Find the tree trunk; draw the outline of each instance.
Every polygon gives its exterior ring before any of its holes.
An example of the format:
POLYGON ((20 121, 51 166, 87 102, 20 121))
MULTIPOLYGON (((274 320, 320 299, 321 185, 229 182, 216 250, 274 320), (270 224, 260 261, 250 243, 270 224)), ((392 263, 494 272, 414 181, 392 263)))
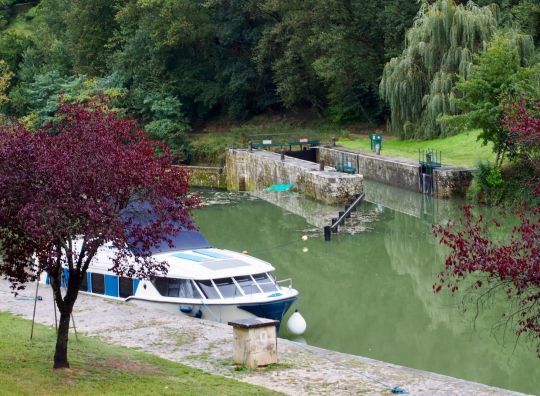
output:
POLYGON ((68 339, 70 320, 71 313, 71 309, 62 311, 60 314, 60 320, 58 330, 56 346, 54 358, 54 369, 69 368, 69 363, 67 357, 68 339))

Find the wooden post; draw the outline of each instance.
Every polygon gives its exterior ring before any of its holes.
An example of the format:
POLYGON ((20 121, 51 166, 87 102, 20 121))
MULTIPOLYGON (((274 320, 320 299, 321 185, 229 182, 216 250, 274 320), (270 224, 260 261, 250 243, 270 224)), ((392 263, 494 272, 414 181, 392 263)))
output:
POLYGON ((78 336, 75 324, 73 313, 72 312, 71 316, 73 327, 75 335, 77 341, 79 341, 78 338, 78 336))
MULTIPOLYGON (((337 233, 338 231, 338 225, 336 225, 332 230, 333 233, 337 233)), ((332 225, 333 225, 337 222, 337 218, 332 218, 332 225)))
POLYGON ((58 333, 58 322, 57 318, 56 303, 54 296, 54 290, 53 292, 53 297, 52 302, 53 300, 53 305, 55 321, 55 325, 56 333, 58 333))
POLYGON ((36 288, 34 302, 33 313, 31 329, 30 340, 32 340, 33 336, 36 309, 37 301, 38 294, 39 284, 40 273, 38 273, 36 281, 36 288))
POLYGON ((330 241, 331 239, 331 226, 324 226, 324 240, 326 241, 330 241))

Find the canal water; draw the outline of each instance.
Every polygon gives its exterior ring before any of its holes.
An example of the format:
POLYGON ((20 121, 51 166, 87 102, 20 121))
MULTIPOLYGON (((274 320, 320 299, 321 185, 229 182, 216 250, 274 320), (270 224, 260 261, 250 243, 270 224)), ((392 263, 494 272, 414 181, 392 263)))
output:
MULTIPOLYGON (((501 314, 502 301, 496 301, 474 320, 474 307, 463 313, 461 295, 434 294, 432 288, 445 259, 445 248, 440 246, 432 234, 432 224, 444 222, 459 215, 459 201, 437 200, 376 183, 366 182, 365 188, 367 200, 349 222, 346 232, 333 237, 332 242, 324 242, 319 226, 341 209, 317 204, 294 193, 273 193, 256 197, 244 194, 205 191, 201 193, 206 204, 194 213, 197 225, 214 246, 239 251, 247 250, 249 254, 270 262, 275 266, 277 278, 293 278, 293 288, 298 289, 301 297, 297 305, 309 327, 300 341, 323 348, 344 352, 532 394, 540 394, 540 362, 531 346, 525 343, 516 343, 511 331, 495 330, 494 326, 501 314), (309 236, 307 241, 301 240, 304 235, 309 236)), ((280 337, 295 339, 282 325, 280 337)))

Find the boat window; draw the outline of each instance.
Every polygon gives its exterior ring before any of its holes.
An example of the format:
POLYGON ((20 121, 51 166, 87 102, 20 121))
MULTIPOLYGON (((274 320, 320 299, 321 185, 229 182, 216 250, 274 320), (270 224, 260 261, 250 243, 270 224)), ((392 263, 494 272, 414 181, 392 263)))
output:
POLYGON ((232 279, 233 278, 225 278, 221 279, 214 279, 214 283, 219 290, 221 294, 224 298, 237 297, 242 295, 241 291, 237 288, 232 279))
POLYGON ((252 276, 247 275, 245 276, 238 276, 234 278, 236 281, 240 286, 246 295, 249 294, 253 294, 260 293, 260 291, 256 284, 251 277, 252 276))
POLYGON ((162 296, 170 297, 191 298, 202 298, 199 292, 190 280, 171 278, 157 277, 152 281, 154 285, 158 291, 162 296))
POLYGON ((261 273, 263 274, 259 274, 253 275, 253 277, 264 292, 270 292, 277 291, 278 289, 275 284, 268 276, 266 273, 261 273))
POLYGON ((199 287, 208 299, 219 299, 221 298, 217 291, 210 280, 203 280, 201 281, 197 281, 197 283, 199 287))
POLYGON ((179 297, 186 298, 201 298, 200 294, 191 281, 187 280, 181 280, 179 292, 179 297))
POLYGON ((133 295, 133 280, 130 278, 124 277, 120 277, 119 280, 119 296, 125 298, 129 297, 133 295))
POLYGON ((180 279, 168 279, 168 288, 167 293, 166 295, 170 297, 177 297, 179 296, 180 286, 180 279))
POLYGON ((105 289, 104 276, 103 274, 92 273, 91 276, 92 289, 92 293, 100 294, 104 294, 105 289))
POLYGON ((168 285, 167 278, 159 277, 157 277, 152 280, 152 283, 154 286, 162 296, 167 296, 168 289, 168 285))

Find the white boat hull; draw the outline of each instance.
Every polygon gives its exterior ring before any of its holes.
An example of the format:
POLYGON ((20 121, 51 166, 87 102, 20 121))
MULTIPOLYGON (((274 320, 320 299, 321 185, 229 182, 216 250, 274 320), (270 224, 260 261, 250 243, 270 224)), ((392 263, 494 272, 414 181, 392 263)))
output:
POLYGON ((280 300, 242 304, 212 304, 165 302, 152 301, 135 298, 130 298, 127 302, 153 309, 158 309, 177 314, 182 314, 193 317, 224 323, 237 320, 262 316, 281 321, 287 311, 297 298, 297 295, 280 300), (253 311, 260 312, 258 316, 253 311), (252 309, 252 313, 245 309, 252 309))

